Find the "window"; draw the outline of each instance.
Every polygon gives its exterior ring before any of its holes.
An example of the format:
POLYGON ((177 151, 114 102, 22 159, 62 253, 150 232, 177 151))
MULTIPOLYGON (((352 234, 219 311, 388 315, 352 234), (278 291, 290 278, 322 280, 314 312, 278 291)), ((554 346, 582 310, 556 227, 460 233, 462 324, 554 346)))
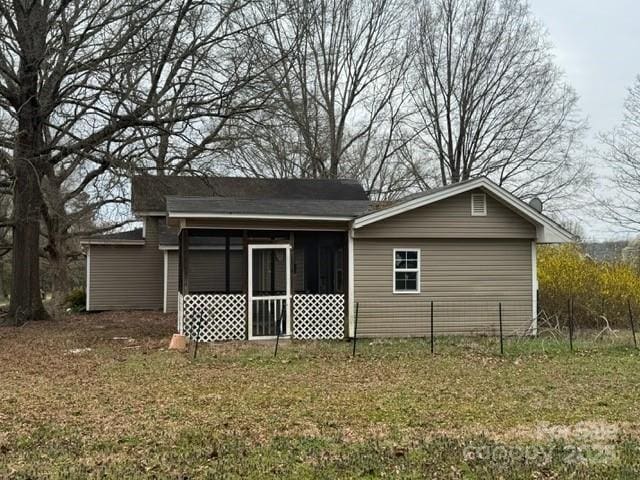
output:
POLYGON ((486 195, 483 193, 479 194, 471 194, 471 216, 487 216, 486 199, 486 195))
POLYGON ((420 293, 420 250, 416 249, 394 249, 394 278, 393 293, 420 293))

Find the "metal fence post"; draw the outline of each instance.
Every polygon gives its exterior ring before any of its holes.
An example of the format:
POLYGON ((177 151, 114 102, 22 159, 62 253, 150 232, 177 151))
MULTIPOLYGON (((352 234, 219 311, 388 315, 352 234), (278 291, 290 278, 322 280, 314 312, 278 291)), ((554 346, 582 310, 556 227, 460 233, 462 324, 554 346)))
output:
POLYGON ((503 334, 503 330, 502 309, 502 304, 503 303, 499 302, 499 323, 500 343, 500 351, 501 355, 504 355, 503 334))
POLYGON ((570 297, 568 303, 568 310, 569 332, 570 350, 573 351, 573 333, 574 335, 573 328, 573 299, 574 298, 570 297))
POLYGON ((199 342, 202 319, 203 315, 202 314, 199 316, 199 320, 196 333, 195 343, 194 347, 193 360, 195 360, 196 359, 199 342))
POLYGON ((430 344, 431 354, 435 353, 434 352, 434 304, 432 300, 430 303, 430 344))
POLYGON ((285 311, 285 309, 281 309, 281 314, 277 317, 276 322, 276 341, 274 351, 274 358, 276 358, 278 350, 280 334, 281 334, 281 324, 283 315, 285 311))
POLYGON ((357 302, 356 305, 355 314, 354 329, 353 348, 352 353, 352 357, 355 357, 356 352, 357 334, 358 321, 359 307, 359 302, 357 302))
POLYGON ((634 346, 637 350, 638 346, 636 336, 634 320, 632 311, 630 298, 628 298, 628 304, 629 318, 631 326, 634 344, 634 346))

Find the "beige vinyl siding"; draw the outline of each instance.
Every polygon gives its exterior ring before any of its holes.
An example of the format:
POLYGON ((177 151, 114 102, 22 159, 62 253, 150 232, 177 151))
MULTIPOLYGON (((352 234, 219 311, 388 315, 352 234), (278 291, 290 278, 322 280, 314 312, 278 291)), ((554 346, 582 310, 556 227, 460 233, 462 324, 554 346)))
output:
POLYGON ((520 334, 528 329, 532 320, 532 280, 531 241, 518 239, 357 239, 354 243, 354 300, 359 303, 358 336, 421 336, 429 333, 430 301, 434 301, 434 329, 436 335, 494 333, 498 331, 498 302, 503 302, 503 321, 505 335, 520 334), (420 269, 421 292, 417 294, 393 294, 393 248, 420 248, 420 269))
POLYGON ((515 238, 534 239, 536 235, 536 230, 534 225, 492 197, 482 189, 477 189, 465 193, 376 222, 355 230, 353 235, 357 238, 388 238, 392 236, 398 238, 515 238), (486 193, 487 216, 471 216, 471 194, 486 193))
POLYGON ((89 307, 92 311, 103 310, 150 309, 163 309, 164 271, 164 264, 163 253, 158 250, 158 229, 157 218, 151 216, 146 222, 146 240, 145 245, 136 246, 128 245, 91 245, 89 255, 90 265, 89 297, 90 303, 89 307))
POLYGON ((178 252, 174 250, 172 251, 167 251, 167 295, 166 304, 167 312, 177 312, 178 290, 178 252))

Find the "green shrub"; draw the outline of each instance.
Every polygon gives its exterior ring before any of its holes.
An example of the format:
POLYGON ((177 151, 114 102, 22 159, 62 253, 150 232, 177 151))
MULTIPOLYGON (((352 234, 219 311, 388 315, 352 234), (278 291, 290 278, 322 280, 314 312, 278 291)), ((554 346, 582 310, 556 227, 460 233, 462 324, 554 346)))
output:
POLYGON ((541 246, 538 250, 538 271, 540 308, 548 314, 557 314, 566 322, 569 298, 574 298, 574 320, 578 326, 600 328, 604 326, 603 315, 609 322, 611 327, 625 328, 629 326, 627 301, 631 300, 633 308, 640 303, 640 275, 629 265, 621 263, 598 262, 584 254, 579 245, 570 244, 558 246, 541 246))
POLYGON ((74 312, 80 312, 85 311, 86 305, 86 291, 82 288, 78 288, 71 291, 67 296, 65 300, 65 304, 66 308, 74 312))

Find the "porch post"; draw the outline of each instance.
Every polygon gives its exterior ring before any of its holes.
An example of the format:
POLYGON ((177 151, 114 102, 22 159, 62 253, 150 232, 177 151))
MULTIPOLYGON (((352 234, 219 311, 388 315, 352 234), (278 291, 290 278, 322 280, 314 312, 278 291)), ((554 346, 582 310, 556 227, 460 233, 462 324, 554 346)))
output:
POLYGON ((185 313, 184 304, 184 295, 189 294, 188 281, 188 248, 189 244, 188 237, 188 232, 185 228, 181 228, 178 237, 178 331, 180 335, 184 335, 184 317, 185 313))
POLYGON ((230 292, 230 234, 226 231, 225 240, 225 291, 228 295, 230 292))
POLYGON ((289 276, 290 296, 287 302, 287 313, 290 319, 291 323, 289 326, 289 333, 293 339, 293 325, 296 320, 293 315, 293 297, 295 294, 295 286, 293 285, 295 273, 294 269, 295 257, 295 235, 293 231, 289 232, 290 255, 289 272, 289 276))
POLYGON ((354 284, 354 247, 353 230, 351 227, 347 233, 348 239, 347 255, 348 259, 347 266, 347 283, 348 287, 347 294, 348 333, 349 337, 353 338, 355 329, 354 324, 354 307, 355 303, 354 292, 355 291, 354 284))
POLYGON ((180 271, 181 287, 181 293, 184 295, 189 294, 189 235, 188 230, 183 228, 180 233, 180 251, 181 267, 180 271))
POLYGON ((286 286, 286 312, 287 332, 291 335, 293 335, 292 328, 292 312, 291 305, 292 301, 291 288, 291 256, 292 246, 289 244, 285 249, 285 265, 287 269, 285 278, 286 286))
POLYGON ((249 299, 249 279, 250 271, 249 262, 248 237, 248 232, 246 229, 242 231, 243 245, 243 271, 242 286, 245 296, 245 339, 249 340, 250 319, 251 315, 249 311, 251 306, 249 299))

